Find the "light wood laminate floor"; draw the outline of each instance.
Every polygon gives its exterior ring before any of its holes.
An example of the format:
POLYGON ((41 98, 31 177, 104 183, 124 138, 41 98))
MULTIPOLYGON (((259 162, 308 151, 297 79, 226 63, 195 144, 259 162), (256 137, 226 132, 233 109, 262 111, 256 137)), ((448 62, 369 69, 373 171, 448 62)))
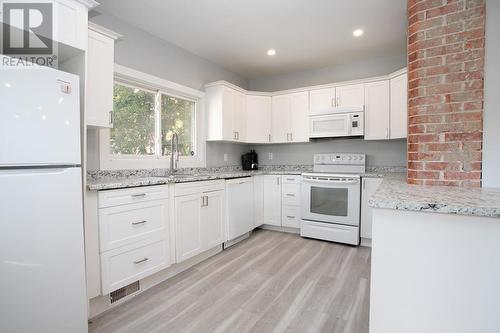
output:
POLYGON ((96 319, 90 325, 90 333, 131 332, 260 332, 332 332, 363 333, 368 332, 370 262, 370 249, 301 238, 297 235, 257 229, 250 238, 152 288, 96 319))

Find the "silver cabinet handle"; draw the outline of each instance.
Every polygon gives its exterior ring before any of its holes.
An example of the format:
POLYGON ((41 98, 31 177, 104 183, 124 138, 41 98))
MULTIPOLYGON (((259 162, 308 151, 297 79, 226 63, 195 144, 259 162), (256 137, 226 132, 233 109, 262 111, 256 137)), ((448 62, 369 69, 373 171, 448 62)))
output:
POLYGON ((287 181, 293 181, 296 179, 292 178, 287 178, 287 181))
POLYGON ((294 197, 295 195, 296 194, 287 193, 286 196, 294 197))
POLYGON ((290 141, 293 141, 293 133, 290 133, 290 141))
POLYGON ((277 185, 280 185, 280 178, 278 175, 277 180, 277 185))
POLYGON ((295 219, 295 216, 289 216, 288 214, 287 218, 294 219, 295 219))
POLYGON ((271 134, 268 135, 269 139, 269 142, 271 142, 271 134))
POLYGON ((141 193, 139 194, 132 194, 131 197, 134 198, 145 197, 146 195, 146 193, 141 193))
POLYGON ((132 262, 137 265, 138 264, 145 262, 149 260, 149 258, 146 258, 145 256, 145 258, 132 262))
POLYGON ((114 111, 109 111, 109 123, 112 127, 114 122, 113 112, 114 111))
POLYGON ((204 207, 208 206, 209 202, 209 200, 208 196, 203 196, 201 197, 202 201, 201 207, 204 207))
POLYGON ((147 223, 147 221, 145 220, 141 221, 133 222, 130 224, 135 225, 141 225, 147 223))

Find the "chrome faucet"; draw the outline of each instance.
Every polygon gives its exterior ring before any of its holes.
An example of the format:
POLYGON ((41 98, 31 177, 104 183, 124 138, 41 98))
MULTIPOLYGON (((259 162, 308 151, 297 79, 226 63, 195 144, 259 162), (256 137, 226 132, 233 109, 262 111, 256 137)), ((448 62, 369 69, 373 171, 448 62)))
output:
POLYGON ((179 157, 178 150, 178 134, 174 132, 173 133, 171 139, 171 150, 170 169, 170 174, 172 174, 177 170, 178 166, 179 157))

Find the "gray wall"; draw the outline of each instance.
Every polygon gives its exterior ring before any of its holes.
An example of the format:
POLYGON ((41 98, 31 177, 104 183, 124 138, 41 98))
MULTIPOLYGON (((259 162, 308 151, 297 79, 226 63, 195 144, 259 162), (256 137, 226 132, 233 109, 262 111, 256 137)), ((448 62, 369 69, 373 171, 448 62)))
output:
POLYGON ((372 166, 406 166, 406 140, 372 141, 367 141, 360 139, 328 139, 308 143, 286 144, 264 145, 257 145, 251 146, 251 149, 255 149, 259 156, 259 165, 278 165, 282 164, 286 165, 301 164, 313 165, 313 154, 318 153, 346 152, 353 153, 363 153, 367 154, 367 165, 372 166), (273 159, 269 160, 269 153, 273 153, 273 159))
MULTIPOLYGON (((247 79, 228 71, 216 64, 195 55, 185 50, 132 26, 125 22, 112 16, 104 15, 92 16, 91 21, 116 32, 124 36, 115 45, 115 63, 125 66, 180 84, 196 89, 201 90, 206 83, 218 80, 225 80, 247 89, 247 79)), ((238 145, 223 143, 207 143, 207 166, 240 165, 240 155, 249 148, 244 145, 238 145), (228 162, 223 161, 224 153, 228 153, 228 162)), ((96 131, 88 131, 89 136, 87 149, 88 155, 88 166, 90 170, 98 169, 98 143, 96 131)))
POLYGON ((485 77, 484 100, 484 115, 483 170, 483 186, 490 187, 500 187, 500 151, 498 146, 500 142, 500 95, 498 91, 500 84, 500 38, 497 36, 500 31, 500 1, 496 0, 488 0, 486 3, 486 32, 485 77))
POLYGON ((241 155, 245 153, 250 149, 249 145, 236 143, 212 142, 207 142, 206 153, 207 167, 228 166, 241 165, 241 155), (224 154, 227 154, 227 161, 224 161, 224 154))
POLYGON ((249 80, 249 89, 259 91, 273 91, 297 88, 314 85, 325 84, 342 81, 366 78, 381 75, 385 75, 402 68, 406 66, 406 53, 380 58, 373 58, 335 66, 274 76, 257 78, 249 80))
POLYGON ((196 89, 201 90, 206 83, 218 80, 225 80, 244 88, 248 87, 246 79, 227 70, 216 64, 189 52, 175 45, 158 38, 119 19, 109 15, 103 14, 91 18, 91 21, 116 32, 124 36, 115 45, 115 63, 125 66, 180 84, 196 89))

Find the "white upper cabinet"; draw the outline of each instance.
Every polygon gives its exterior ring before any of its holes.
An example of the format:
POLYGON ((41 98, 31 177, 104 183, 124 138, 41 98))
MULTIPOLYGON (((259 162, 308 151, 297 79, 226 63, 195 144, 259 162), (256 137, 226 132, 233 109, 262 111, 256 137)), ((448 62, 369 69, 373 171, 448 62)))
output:
POLYGON ((390 139, 407 138, 407 119, 408 115, 407 102, 407 73, 395 77, 390 80, 390 139))
POLYGON ((389 80, 383 80, 365 84, 365 140, 380 140, 389 139, 389 134, 390 94, 390 87, 389 80))
POLYGON ((305 142, 309 141, 309 124, 308 115, 309 97, 307 92, 296 93, 276 96, 272 96, 272 121, 271 142, 275 143, 298 142, 305 142))
POLYGON ((310 114, 321 114, 326 112, 335 106, 335 88, 326 88, 324 89, 318 89, 309 91, 310 107, 310 114))
POLYGON ((309 106, 309 97, 308 92, 298 92, 290 95, 291 100, 290 123, 290 142, 309 142, 309 112, 308 114, 309 106))
POLYGON ((89 126, 104 127, 112 127, 113 96, 114 64, 114 42, 119 36, 95 25, 89 25, 88 38, 87 67, 86 90, 86 123, 89 126))
POLYGON ((272 96, 272 124, 271 141, 274 143, 283 143, 288 142, 289 138, 290 128, 290 118, 291 100, 289 95, 282 95, 278 96, 272 96))
POLYGON ((271 141, 271 96, 250 95, 246 95, 246 142, 251 143, 267 143, 271 141))
POLYGON ((363 110, 365 102, 364 93, 364 84, 355 84, 353 85, 348 85, 336 87, 336 107, 344 109, 350 111, 354 111, 363 110))
POLYGON ((92 0, 85 1, 81 0, 56 0, 53 2, 54 18, 55 18, 53 36, 54 40, 72 47, 87 51, 87 36, 88 10, 98 5, 98 3, 92 0))
POLYGON ((309 91, 310 105, 310 114, 322 114, 334 111, 338 112, 345 111, 361 111, 364 107, 364 84, 355 84, 351 85, 347 85, 330 88, 318 89, 309 91))
POLYGON ((327 85, 322 88, 303 88, 286 92, 248 92, 225 81, 214 82, 206 85, 206 92, 208 123, 208 141, 226 141, 250 143, 289 143, 309 141, 310 121, 309 116, 337 113, 359 112, 364 111, 365 140, 382 140, 403 138, 407 137, 407 81, 406 68, 388 75, 344 84, 340 83, 327 85))
POLYGON ((206 89, 208 124, 208 133, 207 140, 212 141, 224 141, 245 142, 246 122, 246 98, 245 94, 237 90, 222 84, 210 86, 206 89))

